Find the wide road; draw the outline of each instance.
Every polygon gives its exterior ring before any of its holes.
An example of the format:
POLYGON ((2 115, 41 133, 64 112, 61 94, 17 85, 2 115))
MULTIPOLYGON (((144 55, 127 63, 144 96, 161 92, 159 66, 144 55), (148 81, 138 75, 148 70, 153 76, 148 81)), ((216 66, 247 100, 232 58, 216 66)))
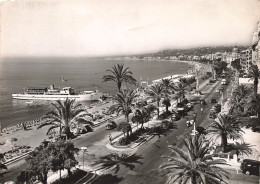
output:
POLYGON ((205 100, 207 104, 204 108, 204 114, 201 114, 200 109, 200 104, 196 104, 193 111, 190 111, 186 117, 181 119, 182 120, 177 121, 177 128, 170 131, 168 135, 159 137, 155 137, 148 142, 141 146, 136 153, 138 155, 143 156, 143 160, 139 160, 144 164, 135 164, 135 168, 132 171, 128 168, 122 167, 117 176, 125 179, 120 183, 125 184, 137 183, 140 184, 158 184, 165 183, 165 178, 159 175, 157 171, 160 164, 164 161, 162 157, 164 155, 169 155, 170 152, 167 145, 176 145, 179 139, 184 137, 192 131, 192 127, 188 128, 186 125, 186 121, 192 118, 192 113, 197 113, 197 117, 196 126, 203 126, 208 125, 210 121, 208 118, 209 110, 214 104, 210 103, 211 98, 215 98, 218 102, 221 96, 219 93, 214 93, 215 89, 219 87, 220 83, 219 81, 218 84, 213 88, 211 93, 205 95, 205 100))
MULTIPOLYGON (((99 156, 108 154, 115 151, 106 149, 105 145, 108 141, 108 135, 117 130, 106 130, 105 125, 104 124, 94 129, 96 130, 80 136, 73 140, 74 144, 78 147, 88 147, 89 151, 88 150, 89 155, 85 155, 85 166, 88 161, 93 160, 99 156)), ((8 165, 8 170, 2 174, 5 177, 0 177, 0 182, 2 183, 8 181, 15 181, 20 172, 26 169, 27 165, 25 159, 21 159, 20 161, 12 163, 13 164, 8 165)), ((170 140, 170 142, 165 142, 165 145, 162 145, 166 148, 168 144, 171 144, 177 140, 176 137, 182 135, 186 130, 186 132, 191 130, 186 128, 186 124, 184 123, 190 117, 186 117, 185 119, 178 121, 178 129, 172 131, 168 137, 162 137, 161 139, 162 143, 166 138, 170 140)), ((158 147, 154 146, 146 146, 149 144, 142 146, 138 153, 143 151, 142 155, 146 155, 146 152, 154 151, 152 150, 158 147)), ((167 149, 159 149, 162 151, 155 154, 160 158, 167 149)), ((198 114, 198 122, 202 118, 199 112, 200 108, 195 108, 195 110, 198 114)), ((152 143, 154 142, 159 143, 160 139, 155 138, 150 141, 152 143)), ((82 154, 81 152, 77 159, 82 163, 82 154)), ((210 86, 206 86, 202 89, 207 91, 210 86)), ((219 98, 221 95, 213 93, 214 94, 219 98)), ((157 168, 158 164, 155 163, 154 168, 157 168)), ((147 166, 149 168, 151 164, 150 162, 147 166)), ((209 109, 209 105, 207 105, 208 108, 204 110, 209 109)), ((207 97, 210 94, 206 94, 207 97)), ((190 114, 194 112, 190 112, 190 114)), ((152 144, 155 145, 157 144, 152 144)))
MULTIPOLYGON (((167 145, 176 145, 179 138, 183 138, 184 137, 191 132, 192 127, 187 129, 186 124, 187 119, 191 119, 193 112, 197 113, 197 121, 196 126, 207 126, 212 120, 208 118, 209 110, 214 105, 210 103, 211 98, 215 98, 217 101, 221 100, 221 94, 214 91, 220 87, 220 81, 217 86, 213 88, 211 93, 206 94, 206 99, 207 104, 204 108, 204 114, 201 114, 200 109, 200 105, 195 105, 194 111, 189 112, 189 115, 184 119, 177 121, 178 128, 171 131, 168 135, 159 137, 155 137, 148 142, 141 146, 136 153, 144 158, 139 160, 143 164, 134 164, 135 168, 131 170, 128 168, 122 167, 117 175, 118 179, 122 180, 119 184, 134 184, 132 183, 141 184, 160 184, 165 183, 165 177, 159 174, 158 169, 160 165, 164 162, 163 155, 169 155, 170 152, 167 145)), ((242 174, 237 175, 234 171, 230 171, 230 183, 258 183, 258 177, 252 176, 246 176, 242 174), (241 182, 241 177, 243 179, 241 182)), ((226 92, 227 86, 225 86, 224 99, 225 99, 226 92)), ((230 88, 230 86, 227 87, 230 88)))

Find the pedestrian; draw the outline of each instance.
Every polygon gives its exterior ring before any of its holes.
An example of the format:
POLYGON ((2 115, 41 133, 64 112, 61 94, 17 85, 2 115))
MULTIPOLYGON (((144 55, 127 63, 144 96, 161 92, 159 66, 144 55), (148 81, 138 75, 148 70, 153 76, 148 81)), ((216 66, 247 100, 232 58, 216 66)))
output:
POLYGON ((111 134, 109 134, 109 139, 111 145, 112 143, 112 138, 111 134))
POLYGON ((202 106, 201 108, 201 113, 204 114, 203 110, 204 110, 202 106))

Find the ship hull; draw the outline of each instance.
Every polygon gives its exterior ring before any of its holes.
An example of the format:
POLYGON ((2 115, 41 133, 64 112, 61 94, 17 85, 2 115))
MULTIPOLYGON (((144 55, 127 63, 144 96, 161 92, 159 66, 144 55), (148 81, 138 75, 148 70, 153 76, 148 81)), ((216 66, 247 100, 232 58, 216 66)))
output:
POLYGON ((86 94, 68 95, 44 95, 46 94, 41 95, 23 94, 12 94, 12 96, 14 99, 27 100, 41 100, 52 101, 63 100, 61 101, 68 99, 75 99, 77 101, 89 101, 100 100, 100 99, 102 95, 101 93, 94 93, 92 94, 86 94))

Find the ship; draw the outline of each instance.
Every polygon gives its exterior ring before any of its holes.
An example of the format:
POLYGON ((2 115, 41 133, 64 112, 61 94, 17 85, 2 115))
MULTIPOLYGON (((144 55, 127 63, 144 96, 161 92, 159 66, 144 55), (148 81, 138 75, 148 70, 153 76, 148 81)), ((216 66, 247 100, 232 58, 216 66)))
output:
POLYGON ((63 101, 67 99, 74 99, 77 101, 90 101, 101 100, 101 98, 103 94, 99 90, 91 91, 85 91, 77 93, 75 92, 73 88, 69 87, 55 88, 53 84, 48 87, 36 88, 25 88, 23 93, 17 94, 12 94, 13 99, 30 100, 39 100, 54 101, 59 100, 63 101))

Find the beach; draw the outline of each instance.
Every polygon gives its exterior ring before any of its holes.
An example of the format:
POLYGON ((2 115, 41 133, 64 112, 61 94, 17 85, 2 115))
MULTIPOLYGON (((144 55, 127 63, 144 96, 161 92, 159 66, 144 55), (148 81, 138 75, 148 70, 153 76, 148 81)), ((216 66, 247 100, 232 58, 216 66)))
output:
MULTIPOLYGON (((118 64, 123 64, 131 70, 138 83, 142 80, 148 81, 151 85, 151 81, 171 75, 178 74, 187 74, 185 73, 194 66, 185 62, 165 61, 127 61, 123 60, 107 61, 100 59, 61 58, 18 58, 1 61, 0 64, 0 122, 2 128, 20 123, 34 120, 40 117, 49 111, 51 106, 51 102, 43 101, 33 101, 33 103, 28 103, 24 100, 18 100, 12 99, 12 93, 22 93, 25 87, 47 87, 53 84, 57 87, 70 87, 74 88, 76 92, 87 91, 98 89, 104 93, 112 95, 117 92, 115 85, 111 82, 103 82, 102 77, 106 74, 106 70, 112 68, 113 65, 118 64), (61 78, 65 78, 64 82, 62 82, 61 78)), ((85 105, 89 105, 93 102, 81 102, 85 105)))
MULTIPOLYGON (((0 152, 2 153, 7 152, 16 148, 26 146, 31 148, 27 151, 32 150, 39 145, 42 141, 47 140, 48 140, 48 136, 46 136, 46 134, 48 127, 44 127, 40 129, 37 129, 40 123, 40 117, 39 117, 34 120, 29 120, 31 121, 26 122, 26 124, 28 128, 27 130, 22 130, 24 129, 20 126, 20 122, 18 125, 12 126, 10 127, 19 127, 21 128, 9 128, 9 129, 11 130, 6 131, 2 132, 1 137, 0 139, 3 144, 5 144, 0 147, 0 152), (16 141, 10 141, 14 139, 16 141)), ((93 115, 105 115, 101 113, 105 111, 112 105, 112 101, 110 100, 106 100, 108 101, 89 103, 87 104, 83 104, 83 108, 93 115)), ((100 124, 106 123, 109 119, 115 118, 118 116, 114 114, 115 115, 109 116, 104 116, 102 119, 94 121, 94 123, 97 127, 100 124)), ((197 63, 192 62, 188 62, 190 66, 191 65, 195 65, 193 69, 197 69, 202 67, 202 65, 197 63)), ((183 76, 187 76, 187 74, 173 74, 178 78, 183 76)), ((162 78, 168 78, 167 77, 171 76, 173 75, 169 75, 162 78)), ((17 152, 18 156, 22 153, 17 152)), ((7 130, 8 128, 6 128, 4 129, 7 130)), ((190 67, 189 70, 191 70, 190 67)), ((159 80, 163 79, 161 78, 159 80)))

